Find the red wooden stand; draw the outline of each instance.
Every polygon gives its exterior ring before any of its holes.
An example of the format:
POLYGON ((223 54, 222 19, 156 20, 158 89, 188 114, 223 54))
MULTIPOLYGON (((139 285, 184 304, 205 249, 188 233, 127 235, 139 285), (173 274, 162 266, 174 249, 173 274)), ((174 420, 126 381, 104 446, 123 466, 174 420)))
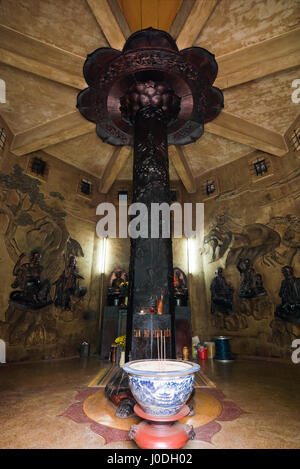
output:
POLYGON ((192 425, 185 425, 176 421, 188 416, 190 409, 186 404, 177 414, 166 417, 160 416, 155 416, 145 413, 137 403, 134 408, 134 411, 137 415, 145 420, 137 425, 132 425, 129 434, 130 439, 134 440, 139 447, 143 449, 180 449, 186 444, 188 440, 194 438, 194 431, 192 425))

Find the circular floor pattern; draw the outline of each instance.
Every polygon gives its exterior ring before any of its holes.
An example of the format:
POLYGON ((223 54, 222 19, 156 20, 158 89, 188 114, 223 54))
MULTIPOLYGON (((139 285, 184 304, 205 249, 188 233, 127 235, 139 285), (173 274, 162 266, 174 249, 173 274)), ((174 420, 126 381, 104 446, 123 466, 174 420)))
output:
MULTIPOLYGON (((138 416, 133 416, 127 419, 120 419, 115 416, 116 407, 104 396, 104 389, 102 389, 86 398, 83 404, 84 413, 92 420, 102 425, 121 430, 129 431, 131 425, 139 423, 141 420, 138 416)), ((193 406, 195 411, 195 415, 190 417, 186 417, 179 422, 192 425, 196 428, 205 425, 218 417, 222 411, 222 405, 220 401, 211 395, 200 390, 196 390, 195 394, 190 402, 193 406)))

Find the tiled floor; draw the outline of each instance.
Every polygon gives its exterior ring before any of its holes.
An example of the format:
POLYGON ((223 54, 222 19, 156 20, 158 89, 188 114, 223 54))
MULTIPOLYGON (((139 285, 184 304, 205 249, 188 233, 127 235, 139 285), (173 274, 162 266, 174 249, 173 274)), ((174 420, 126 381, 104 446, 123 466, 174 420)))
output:
MULTIPOLYGON (((78 358, 48 362, 10 364, 0 365, 0 415, 1 429, 0 448, 101 448, 136 448, 135 442, 112 442, 106 445, 104 439, 92 431, 87 423, 77 423, 61 415, 74 402, 78 391, 86 389, 103 364, 96 356, 85 360, 78 358)), ((205 373, 217 384, 217 389, 222 390, 227 399, 234 402, 245 412, 234 420, 220 422, 222 429, 213 436, 211 443, 199 441, 190 441, 185 448, 300 448, 300 365, 260 360, 237 360, 227 364, 208 360, 201 364, 205 373)))

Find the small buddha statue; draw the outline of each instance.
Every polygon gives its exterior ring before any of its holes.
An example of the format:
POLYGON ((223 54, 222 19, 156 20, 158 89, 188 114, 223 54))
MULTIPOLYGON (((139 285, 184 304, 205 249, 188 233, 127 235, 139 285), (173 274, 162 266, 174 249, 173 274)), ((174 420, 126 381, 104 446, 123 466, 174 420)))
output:
POLYGON ((227 283, 224 277, 222 268, 218 267, 215 272, 215 276, 212 281, 210 286, 211 294, 211 313, 219 312, 227 315, 231 313, 233 306, 233 296, 234 290, 233 286, 229 283, 227 283))
POLYGON ((295 277, 293 267, 291 266, 284 266, 281 270, 285 280, 282 280, 281 287, 279 293, 280 298, 281 296, 282 303, 276 308, 275 315, 281 319, 288 322, 300 324, 300 278, 295 277))

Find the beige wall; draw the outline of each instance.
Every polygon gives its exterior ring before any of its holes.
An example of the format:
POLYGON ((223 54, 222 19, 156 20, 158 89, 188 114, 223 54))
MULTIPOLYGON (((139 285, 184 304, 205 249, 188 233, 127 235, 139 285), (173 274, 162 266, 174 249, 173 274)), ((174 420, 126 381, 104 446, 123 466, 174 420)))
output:
POLYGON ((283 265, 290 264, 294 267, 295 275, 300 277, 300 206, 299 202, 300 192, 300 173, 299 156, 292 152, 281 159, 258 151, 207 174, 198 180, 198 193, 189 196, 187 200, 194 202, 204 202, 205 212, 205 236, 213 229, 221 230, 222 236, 231 234, 231 242, 227 249, 212 261, 212 248, 209 243, 196 246, 197 264, 194 277, 195 282, 191 292, 194 328, 201 338, 208 339, 217 334, 226 334, 232 337, 231 343, 233 351, 240 354, 282 357, 290 357, 292 340, 300 336, 300 327, 274 318, 274 310, 282 302, 278 294, 282 279, 281 269, 283 265), (226 280, 232 284, 235 290, 233 313, 225 318, 222 314, 214 315, 210 314, 210 284, 217 267, 223 267, 226 280), (261 274, 267 295, 260 298, 250 299, 242 299, 237 295, 241 277, 236 266, 238 256, 252 259, 255 271, 261 274), (269 160, 268 176, 258 179, 251 170, 251 162, 258 157, 269 160), (211 198, 205 197, 203 188, 206 180, 216 181, 217 191, 211 198))
MULTIPOLYGON (((99 180, 43 152, 35 153, 45 160, 50 169, 45 181, 34 178, 28 171, 28 163, 31 156, 16 157, 8 152, 11 135, 7 129, 8 137, 4 152, 0 154, 0 336, 8 345, 8 360, 32 360, 76 355, 81 341, 88 340, 94 352, 97 346, 102 313, 106 300, 107 281, 110 273, 116 266, 129 270, 130 239, 108 239, 105 272, 102 276, 100 270, 103 241, 96 236, 96 206, 103 201, 117 203, 118 190, 129 190, 129 203, 132 189, 130 180, 117 180, 106 195, 98 193, 99 180), (79 283, 89 289, 84 299, 73 299, 70 312, 50 305, 39 312, 17 310, 8 303, 11 285, 14 280, 13 268, 20 254, 25 252, 27 262, 30 251, 39 246, 43 252, 42 264, 52 284, 63 271, 67 252, 76 253, 79 272, 85 278, 79 283), (77 189, 82 177, 93 183, 92 198, 81 196, 77 189)), ((300 217, 299 213, 300 183, 299 155, 291 153, 280 159, 257 151, 205 175, 197 180, 197 193, 188 195, 180 181, 173 181, 170 186, 177 189, 179 202, 205 202, 205 235, 215 228, 232 237, 231 244, 216 260, 212 261, 212 246, 193 241, 193 268, 188 276, 193 335, 199 335, 201 340, 207 340, 217 334, 231 334, 233 352, 243 354, 284 357, 290 357, 292 340, 300 335, 299 327, 274 318, 274 311, 280 300, 278 293, 282 279, 281 265, 292 263, 296 276, 300 276, 300 217), (234 306, 232 314, 226 318, 210 314, 210 283, 218 266, 224 267, 225 279, 235 287, 234 306), (237 255, 253 257, 253 265, 257 273, 261 273, 267 295, 259 299, 245 300, 238 297, 240 276, 236 266, 237 255), (258 157, 267 157, 269 166, 268 176, 258 180, 250 170, 252 160, 258 157), (207 178, 216 181, 217 191, 209 199, 205 196, 204 185, 207 178), (268 236, 269 232, 276 232, 280 242, 273 246, 268 236), (260 230, 256 237, 248 237, 258 223, 260 230)), ((187 238, 173 239, 173 265, 179 267, 187 274, 187 238)))
MULTIPOLYGON (((95 209, 101 198, 98 190, 99 180, 43 152, 38 152, 34 155, 41 157, 48 165, 48 174, 44 180, 32 176, 29 169, 29 161, 32 156, 16 157, 8 152, 9 136, 4 151, 0 153, 0 302, 0 336, 7 344, 7 361, 26 360, 34 360, 76 355, 82 341, 86 340, 91 344, 93 352, 97 331, 96 325, 99 317, 100 297, 100 277, 96 262, 99 255, 99 240, 95 235, 96 213, 95 209), (44 275, 52 284, 62 274, 68 254, 75 254, 80 275, 84 277, 79 286, 86 286, 89 292, 81 299, 72 297, 70 311, 51 305, 37 311, 24 311, 9 304, 9 296, 12 291, 11 285, 14 281, 13 268, 20 254, 24 252, 25 256, 21 263, 28 262, 31 250, 38 248, 42 253, 41 263, 44 268, 44 275), (86 197, 78 193, 78 187, 82 177, 92 182, 92 197, 86 197)), ((52 285, 51 293, 52 299, 56 288, 52 285)))

